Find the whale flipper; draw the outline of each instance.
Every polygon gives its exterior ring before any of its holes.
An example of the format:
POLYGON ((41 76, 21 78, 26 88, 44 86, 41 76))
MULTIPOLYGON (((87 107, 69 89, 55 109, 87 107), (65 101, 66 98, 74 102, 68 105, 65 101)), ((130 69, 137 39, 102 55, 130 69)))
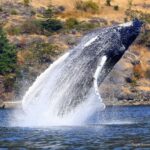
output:
POLYGON ((99 76, 101 72, 102 68, 107 60, 107 57, 105 56, 103 56, 99 64, 100 65, 98 65, 93 78, 94 80, 93 84, 94 88, 93 86, 94 90, 94 94, 97 100, 98 98, 100 102, 101 100, 102 102, 101 97, 99 91, 99 83, 98 85, 99 77, 101 76, 99 76))

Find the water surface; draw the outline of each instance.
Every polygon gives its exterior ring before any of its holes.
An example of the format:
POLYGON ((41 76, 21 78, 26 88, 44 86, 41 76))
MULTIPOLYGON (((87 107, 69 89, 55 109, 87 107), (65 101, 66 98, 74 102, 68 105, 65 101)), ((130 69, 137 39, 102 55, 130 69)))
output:
POLYGON ((108 149, 119 150, 128 150, 132 149, 139 150, 150 150, 150 106, 132 106, 128 107, 107 107, 105 111, 104 111, 99 115, 100 120, 98 124, 91 124, 83 126, 70 126, 48 127, 37 127, 39 128, 33 127, 13 127, 9 125, 10 118, 12 113, 13 115, 13 110, 0 110, 0 148, 16 149, 33 149, 31 148, 62 150, 83 150, 87 149, 94 150, 103 149, 110 150, 108 149))

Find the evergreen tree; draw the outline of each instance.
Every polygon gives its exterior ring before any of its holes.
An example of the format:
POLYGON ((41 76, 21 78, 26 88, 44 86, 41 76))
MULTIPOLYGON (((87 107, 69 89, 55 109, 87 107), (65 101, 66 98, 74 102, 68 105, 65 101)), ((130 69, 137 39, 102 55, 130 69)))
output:
POLYGON ((11 73, 15 72, 17 60, 16 51, 15 49, 9 42, 4 31, 3 30, 1 26, 0 29, 0 74, 3 75, 7 73, 11 73))

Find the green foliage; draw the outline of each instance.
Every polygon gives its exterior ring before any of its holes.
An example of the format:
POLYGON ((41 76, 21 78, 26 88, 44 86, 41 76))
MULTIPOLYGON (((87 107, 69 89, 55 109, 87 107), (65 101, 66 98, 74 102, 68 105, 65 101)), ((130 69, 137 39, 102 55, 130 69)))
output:
POLYGON ((2 6, 0 6, 0 12, 4 11, 3 10, 2 6))
POLYGON ((111 6, 111 1, 113 0, 106 0, 106 6, 111 6))
POLYGON ((150 69, 147 69, 147 71, 145 73, 146 78, 150 80, 150 69))
POLYGON ((32 16, 36 15, 36 11, 35 10, 31 10, 31 14, 32 16))
POLYGON ((101 26, 101 25, 97 23, 87 22, 85 21, 81 21, 83 22, 80 22, 76 28, 77 30, 82 31, 88 31, 96 28, 101 26))
POLYGON ((23 0, 25 6, 29 6, 30 2, 30 0, 23 0))
POLYGON ((133 78, 131 80, 131 86, 133 86, 133 87, 137 86, 137 79, 133 78))
POLYGON ((11 73, 4 76, 4 84, 5 92, 11 92, 13 87, 14 87, 14 84, 16 76, 14 73, 11 73))
POLYGON ((44 17, 48 18, 52 18, 54 16, 54 12, 52 7, 50 5, 45 11, 43 15, 44 15, 44 17))
POLYGON ((48 31, 57 31, 63 28, 63 24, 60 20, 54 19, 49 19, 47 20, 42 22, 42 28, 48 31))
POLYGON ((52 58, 55 57, 59 54, 60 54, 60 50, 58 46, 53 44, 45 43, 34 43, 31 48, 31 52, 32 50, 34 57, 33 55, 34 59, 33 57, 34 60, 39 62, 40 63, 49 63, 53 61, 52 58))
POLYGON ((5 33, 1 27, 0 30, 0 74, 10 73, 15 72, 16 68, 17 59, 16 52, 16 51, 12 45, 10 45, 8 41, 5 33))
POLYGON ((131 77, 127 77, 126 79, 125 77, 126 82, 130 84, 131 84, 131 86, 135 87, 137 84, 137 80, 133 77, 129 78, 131 77))
POLYGON ((30 20, 26 20, 20 28, 21 28, 21 32, 24 33, 33 34, 33 33, 37 34, 41 34, 50 33, 58 31, 63 28, 63 24, 60 20, 54 19, 41 20, 37 19, 28 19, 30 20))
POLYGON ((13 9, 12 11, 11 9, 11 15, 17 15, 18 14, 17 10, 13 9))
POLYGON ((79 21, 75 18, 70 18, 66 20, 65 24, 64 28, 65 26, 65 29, 70 29, 68 30, 73 29, 75 29, 79 31, 89 31, 90 30, 101 26, 99 23, 82 21, 82 22, 79 21))
POLYGON ((7 29, 7 33, 10 35, 17 35, 21 34, 21 28, 18 26, 11 26, 7 29))
POLYGON ((70 18, 68 19, 67 19, 65 24, 67 28, 71 29, 77 27, 75 26, 79 25, 79 23, 77 19, 75 18, 70 18))
POLYGON ((134 72, 134 76, 136 79, 140 79, 141 77, 141 76, 140 72, 136 71, 134 72))
POLYGON ((77 28, 79 30, 85 31, 96 28, 96 25, 92 23, 86 22, 81 22, 77 28))
POLYGON ((79 10, 87 12, 96 13, 100 12, 99 11, 99 7, 98 4, 94 2, 91 0, 85 1, 79 0, 77 1, 76 2, 76 9, 79 10))
POLYGON ((27 20, 22 24, 21 28, 22 32, 21 30, 22 33, 26 33, 33 34, 31 33, 41 34, 43 32, 42 27, 42 21, 41 20, 33 19, 29 19, 27 20))
POLYGON ((119 6, 117 5, 116 5, 113 7, 115 11, 118 11, 119 10, 119 6))

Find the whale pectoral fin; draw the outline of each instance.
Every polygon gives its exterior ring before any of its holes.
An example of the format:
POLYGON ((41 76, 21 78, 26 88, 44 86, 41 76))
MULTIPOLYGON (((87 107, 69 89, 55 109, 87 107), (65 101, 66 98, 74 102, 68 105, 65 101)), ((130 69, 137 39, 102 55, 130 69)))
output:
POLYGON ((95 77, 92 78, 93 82, 93 87, 91 88, 91 92, 89 98, 92 99, 92 104, 90 105, 94 105, 95 108, 96 106, 96 110, 104 110, 105 109, 105 105, 102 101, 101 95, 100 95, 97 82, 97 78, 96 80, 95 77))
POLYGON ((100 101, 102 101, 99 91, 97 80, 94 79, 94 93, 96 98, 100 101))

